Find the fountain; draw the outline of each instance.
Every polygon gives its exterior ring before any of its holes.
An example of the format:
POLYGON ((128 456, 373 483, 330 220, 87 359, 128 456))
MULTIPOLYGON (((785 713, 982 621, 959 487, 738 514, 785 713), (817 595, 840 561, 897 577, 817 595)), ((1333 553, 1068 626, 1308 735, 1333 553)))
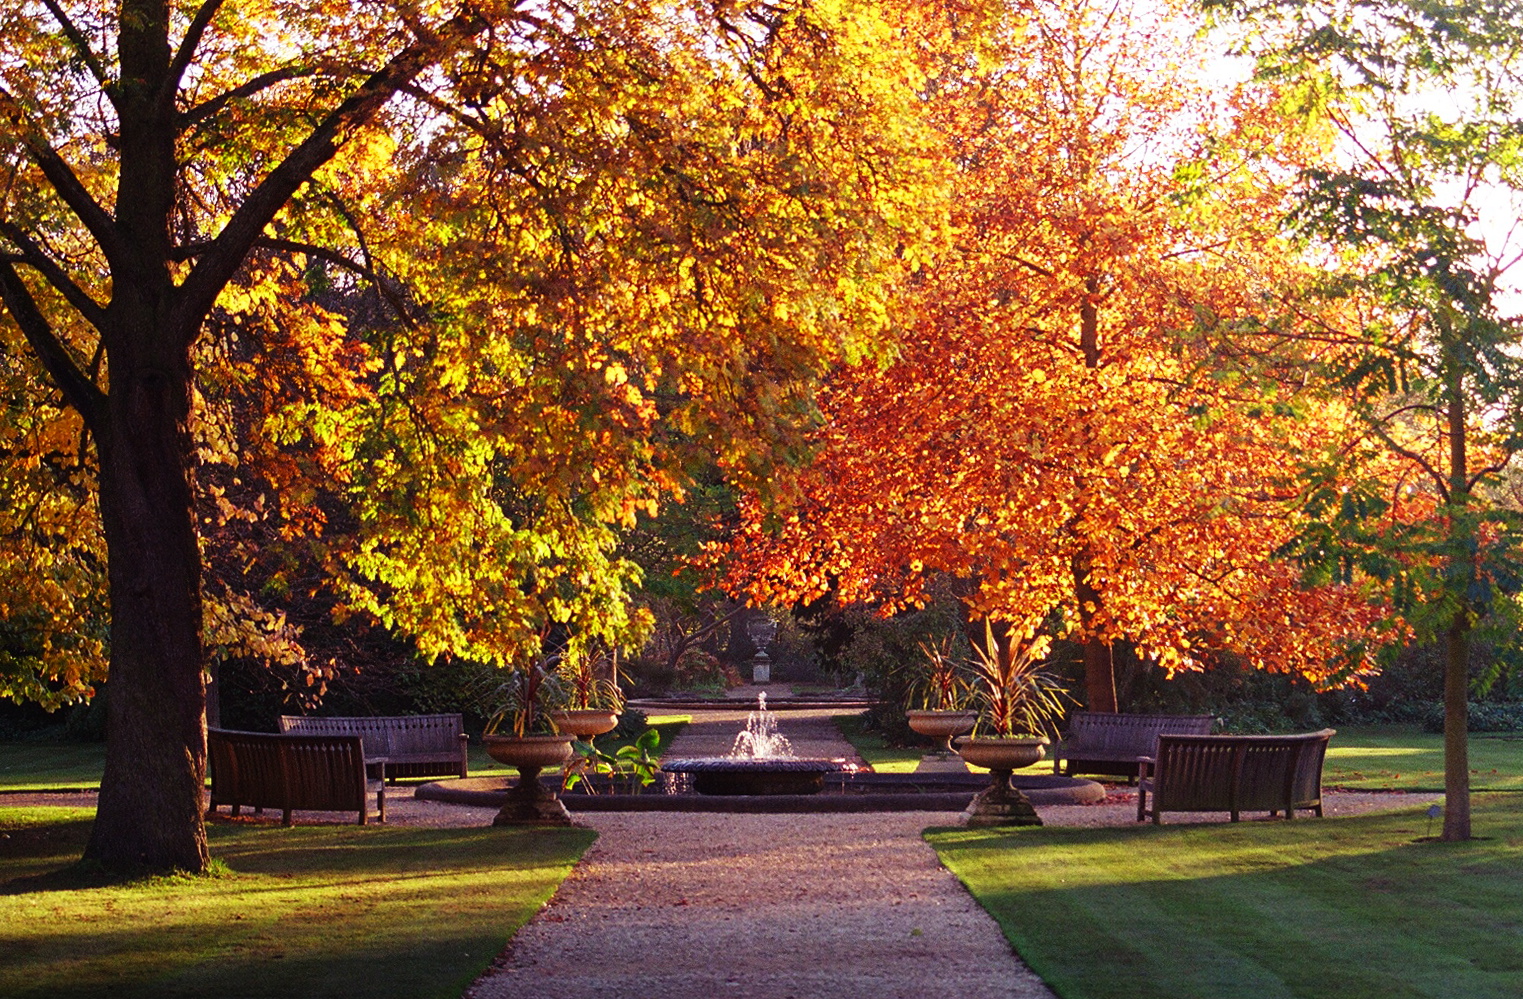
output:
POLYGON ((766 693, 758 694, 758 707, 748 715, 745 728, 736 737, 731 753, 727 756, 664 761, 660 768, 667 773, 684 773, 692 775, 694 790, 703 795, 762 795, 815 794, 823 789, 825 775, 842 769, 838 761, 796 758, 786 737, 779 734, 776 715, 766 709, 766 693))
POLYGON ((766 705, 766 692, 758 693, 758 708, 748 715, 745 729, 737 734, 733 747, 727 758, 732 759, 787 759, 796 757, 788 740, 778 732, 777 715, 768 711, 766 705))

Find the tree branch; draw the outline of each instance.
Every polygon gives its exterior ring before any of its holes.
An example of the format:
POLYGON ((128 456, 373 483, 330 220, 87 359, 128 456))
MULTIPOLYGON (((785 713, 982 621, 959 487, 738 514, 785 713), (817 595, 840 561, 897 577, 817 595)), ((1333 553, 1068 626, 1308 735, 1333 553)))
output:
POLYGON ((111 99, 111 90, 108 77, 103 67, 91 49, 85 36, 72 21, 56 0, 41 0, 57 22, 95 79, 111 99))
POLYGON ((268 87, 284 81, 314 75, 317 70, 312 67, 287 67, 255 76, 238 86, 189 109, 179 116, 182 126, 194 125, 214 115, 232 101, 249 97, 268 87))
POLYGON ((1466 492, 1471 491, 1484 479, 1490 476, 1499 474, 1508 467, 1513 456, 1509 454, 1506 458, 1498 462, 1485 466, 1468 479, 1466 483, 1466 492))
POLYGON ((1449 502, 1451 496, 1448 479, 1423 456, 1399 443, 1377 422, 1372 422, 1371 429, 1387 447, 1399 456, 1411 461, 1417 468, 1434 482, 1438 493, 1445 503, 1449 502))
POLYGON ((79 312, 84 319, 99 330, 103 325, 105 314, 104 308, 79 287, 55 261, 19 227, 6 220, 0 220, 0 233, 22 249, 22 254, 10 259, 32 267, 79 312))
MULTIPOLYGON (((335 264, 373 281, 379 281, 378 277, 371 269, 348 258, 338 251, 327 247, 292 240, 261 236, 254 242, 254 247, 304 254, 317 257, 335 264)), ((210 241, 179 247, 172 251, 172 259, 181 260, 193 259, 213 249, 215 244, 210 241)))
POLYGON ((81 415, 91 432, 99 436, 99 425, 102 419, 106 396, 82 371, 38 307, 29 290, 10 262, 0 262, 0 298, 48 373, 68 401, 81 415))
POLYGON ((157 98, 161 111, 167 112, 172 110, 172 102, 185 72, 193 59, 199 43, 210 23, 222 6, 225 0, 205 0, 194 16, 179 46, 175 52, 157 98))
POLYGON ((486 29, 488 23, 475 15, 461 14, 450 20, 436 36, 417 40, 397 55, 329 113, 299 145, 250 193, 183 283, 177 309, 181 314, 175 327, 193 336, 204 316, 268 224, 301 186, 348 141, 355 131, 372 121, 387 101, 425 69, 441 60, 451 49, 486 29))

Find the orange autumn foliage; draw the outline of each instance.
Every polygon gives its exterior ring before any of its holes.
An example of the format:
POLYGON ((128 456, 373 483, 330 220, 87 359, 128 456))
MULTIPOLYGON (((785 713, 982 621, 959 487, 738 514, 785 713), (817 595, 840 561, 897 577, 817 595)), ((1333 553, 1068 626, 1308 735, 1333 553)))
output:
POLYGON ((730 580, 759 600, 783 602, 821 597, 877 603, 885 613, 924 601, 933 575, 951 575, 970 614, 1055 630, 1082 643, 1127 641, 1167 670, 1196 666, 1206 650, 1234 650, 1265 668, 1297 670, 1318 682, 1334 682, 1366 664, 1340 654, 1366 636, 1383 612, 1354 584, 1302 587, 1297 567, 1274 556, 1298 531, 1297 453, 1349 435, 1353 428, 1334 405, 1302 406, 1292 385, 1228 374, 1203 347, 1210 329, 1246 325, 1277 306, 1280 290, 1299 280, 1295 254, 1275 236, 1284 183, 1318 143, 1287 128, 1269 90, 1220 84, 1190 59, 1206 57, 1182 11, 1165 17, 1074 0, 1026 6, 1004 36, 992 71, 945 87, 942 127, 959 165, 955 242, 901 305, 907 337, 893 364, 840 370, 825 396, 816 458, 798 484, 796 505, 779 510, 750 499, 729 556, 730 580))

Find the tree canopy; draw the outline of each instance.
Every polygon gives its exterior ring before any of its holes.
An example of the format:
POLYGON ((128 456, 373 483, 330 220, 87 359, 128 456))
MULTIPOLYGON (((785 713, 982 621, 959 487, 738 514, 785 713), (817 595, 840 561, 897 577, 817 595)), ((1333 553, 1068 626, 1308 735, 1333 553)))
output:
POLYGON ((1518 352, 1523 327, 1508 311, 1509 273, 1520 259, 1516 228, 1523 197, 1523 40, 1517 3, 1378 0, 1368 3, 1223 3, 1265 76, 1301 88, 1306 118, 1324 123, 1338 138, 1333 159, 1303 173, 1289 221, 1306 240, 1336 253, 1336 263, 1313 294, 1345 306, 1315 335, 1341 344, 1320 377, 1350 405, 1363 429, 1356 446, 1331 448, 1315 472, 1330 479, 1312 497, 1315 520, 1295 546, 1304 564, 1326 579, 1360 570, 1383 582, 1394 604, 1419 640, 1445 642, 1446 839, 1470 838, 1467 749, 1468 651, 1471 633, 1497 602, 1523 586, 1519 506, 1505 479, 1523 444, 1523 375, 1518 352))
MULTIPOLYGON (((108 762, 90 856, 110 865, 202 867, 203 667, 207 624, 239 620, 289 587, 332 586, 342 613, 367 614, 414 638, 420 650, 508 663, 558 621, 615 638, 640 630, 622 598, 636 571, 613 554, 616 527, 680 493, 698 459, 752 485, 799 446, 815 375, 834 359, 875 351, 893 290, 942 226, 943 171, 918 123, 923 58, 976 28, 976 11, 911 4, 628 2, 337 3, 276 0, 25 0, 0 14, 0 337, 6 407, 1 572, 20 585, 5 610, 6 627, 44 622, 5 651, 6 692, 69 698, 110 669, 108 762), (324 578, 296 578, 263 564, 257 593, 205 584, 202 549, 243 543, 234 527, 253 521, 308 546, 324 578)), ((279 637, 278 614, 253 638, 279 637)))

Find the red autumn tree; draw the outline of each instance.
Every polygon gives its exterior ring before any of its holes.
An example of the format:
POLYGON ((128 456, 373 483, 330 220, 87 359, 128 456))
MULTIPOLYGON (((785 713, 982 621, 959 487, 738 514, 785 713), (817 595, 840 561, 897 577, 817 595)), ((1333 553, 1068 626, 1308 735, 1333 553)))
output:
POLYGON ((1275 236, 1286 182, 1315 142, 1288 129, 1270 90, 1221 83, 1204 66, 1211 56, 1183 11, 1056 0, 1019 8, 993 56, 994 72, 942 81, 943 132, 958 165, 956 242, 902 307, 908 337, 894 364, 842 370, 830 387, 814 462, 790 511, 753 506, 733 549, 733 578, 762 600, 808 599, 832 590, 841 600, 878 602, 887 611, 919 601, 933 572, 955 576, 970 615, 1008 621, 1020 632, 1052 624, 1084 647, 1087 705, 1096 711, 1117 709, 1110 645, 1123 639, 1166 669, 1192 665, 1200 649, 1238 649, 1262 664, 1332 681, 1354 667, 1337 653, 1363 636, 1379 613, 1353 585, 1300 586, 1297 567, 1274 556, 1295 534, 1302 492, 1293 456, 1310 444, 1347 432, 1336 407, 1299 410, 1294 390, 1275 378, 1228 374, 1203 347, 1211 329, 1250 326, 1277 308, 1282 290, 1298 281, 1294 252, 1275 236))

